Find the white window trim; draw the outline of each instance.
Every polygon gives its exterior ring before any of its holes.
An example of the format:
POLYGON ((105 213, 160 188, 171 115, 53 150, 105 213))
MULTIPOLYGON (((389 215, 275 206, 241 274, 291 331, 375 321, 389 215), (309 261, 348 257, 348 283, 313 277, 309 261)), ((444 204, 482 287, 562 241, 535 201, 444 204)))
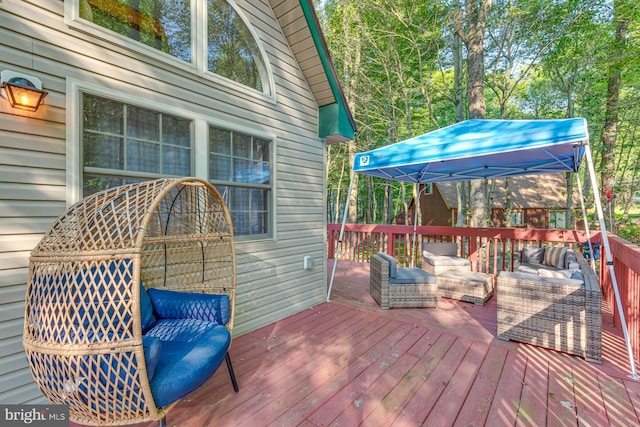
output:
POLYGON ((426 182, 428 183, 424 183, 424 194, 427 195, 433 195, 433 189, 434 183, 430 182, 426 182))
POLYGON ((69 77, 66 80, 66 170, 66 202, 68 207, 82 199, 82 154, 80 127, 82 121, 81 94, 88 93, 125 103, 151 109, 163 113, 179 116, 194 121, 193 131, 192 164, 194 176, 208 181, 209 159, 208 152, 209 148, 208 133, 209 125, 269 140, 271 141, 271 169, 272 173, 271 192, 271 215, 270 220, 271 234, 268 238, 253 239, 249 236, 243 236, 242 242, 258 241, 256 242, 277 241, 277 154, 278 140, 275 134, 258 128, 238 123, 236 117, 225 117, 224 113, 215 112, 216 116, 198 114, 176 103, 175 98, 166 95, 166 99, 158 99, 158 96, 138 87, 130 86, 116 81, 112 87, 102 86, 69 77))
POLYGON ((66 0, 64 4, 64 22, 70 28, 88 34, 132 52, 143 55, 152 59, 166 63, 202 77, 216 84, 230 88, 235 92, 260 98, 272 104, 276 104, 275 78, 271 64, 268 60, 268 56, 261 40, 245 14, 233 0, 226 0, 243 21, 251 33, 257 45, 265 67, 267 92, 260 91, 217 74, 208 71, 206 55, 198 55, 197 52, 206 52, 207 29, 197 17, 206 15, 206 1, 191 0, 191 17, 193 25, 192 49, 193 63, 186 62, 146 45, 114 32, 108 30, 99 25, 80 18, 79 13, 79 0, 66 0))

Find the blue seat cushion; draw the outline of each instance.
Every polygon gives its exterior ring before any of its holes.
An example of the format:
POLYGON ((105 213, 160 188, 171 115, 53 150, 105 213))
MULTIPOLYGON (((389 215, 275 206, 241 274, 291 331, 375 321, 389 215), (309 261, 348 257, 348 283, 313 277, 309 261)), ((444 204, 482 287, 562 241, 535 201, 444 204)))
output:
POLYGON ((406 285, 407 284, 437 284, 437 277, 419 268, 398 268, 396 277, 392 280, 390 277, 389 284, 391 285, 402 284, 406 285))
POLYGON ((212 322, 195 319, 161 319, 147 332, 146 336, 159 338, 162 343, 162 347, 153 378, 150 383, 151 389, 157 407, 165 407, 187 395, 205 383, 222 363, 230 346, 231 338, 230 333, 225 327, 212 322))

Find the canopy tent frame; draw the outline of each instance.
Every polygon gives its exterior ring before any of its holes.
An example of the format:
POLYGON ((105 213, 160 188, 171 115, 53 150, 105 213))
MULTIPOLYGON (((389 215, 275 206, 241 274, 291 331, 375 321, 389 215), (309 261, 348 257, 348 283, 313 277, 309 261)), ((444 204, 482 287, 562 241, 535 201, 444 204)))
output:
MULTIPOLYGON (((412 182, 417 185, 424 183, 505 177, 556 172, 578 172, 584 154, 592 186, 606 260, 612 282, 616 304, 626 345, 631 372, 630 379, 639 380, 613 263, 592 157, 586 120, 579 118, 555 120, 467 120, 426 134, 370 151, 356 154, 353 165, 332 272, 329 284, 326 301, 330 303, 337 264, 339 260, 347 217, 347 204, 351 196, 355 172, 398 181, 412 182)), ((581 187, 580 195, 589 247, 593 255, 593 250, 581 187)), ((412 249, 417 237, 417 210, 419 206, 418 197, 416 201, 412 249)), ((593 269, 593 256, 590 263, 593 269)))

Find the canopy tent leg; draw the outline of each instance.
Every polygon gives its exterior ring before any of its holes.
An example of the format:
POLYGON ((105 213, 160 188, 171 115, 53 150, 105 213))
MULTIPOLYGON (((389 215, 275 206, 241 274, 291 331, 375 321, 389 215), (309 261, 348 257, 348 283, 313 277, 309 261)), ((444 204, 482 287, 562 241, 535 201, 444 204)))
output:
POLYGON ((582 189, 582 184, 578 173, 574 173, 575 178, 576 176, 576 181, 578 188, 581 205, 581 207, 584 223, 585 231, 587 236, 587 240, 590 253, 590 258, 589 262, 592 269, 594 269, 594 254, 595 256, 594 249, 592 243, 590 234, 590 230, 588 220, 582 189))
POLYGON ((420 206, 420 183, 414 183, 414 193, 415 197, 414 210, 413 233, 413 237, 411 247, 411 251, 410 255, 411 259, 411 268, 415 267, 415 246, 417 242, 417 231, 418 213, 420 206))
POLYGON ((632 374, 629 376, 631 379, 638 380, 638 376, 626 321, 622 305, 616 276, 613 265, 613 260, 610 248, 599 192, 589 143, 585 145, 585 154, 591 182, 593 190, 595 203, 602 235, 602 243, 604 247, 606 263, 609 269, 618 312, 620 319, 624 337, 626 344, 632 374))
POLYGON ((338 261, 340 256, 340 252, 344 235, 345 226, 347 218, 348 212, 348 205, 351 195, 352 191, 355 172, 352 167, 350 179, 350 184, 348 189, 347 196, 345 203, 345 207, 343 213, 341 228, 338 241, 337 249, 335 253, 334 262, 331 275, 326 301, 331 302, 330 298, 332 290, 336 269, 338 261))

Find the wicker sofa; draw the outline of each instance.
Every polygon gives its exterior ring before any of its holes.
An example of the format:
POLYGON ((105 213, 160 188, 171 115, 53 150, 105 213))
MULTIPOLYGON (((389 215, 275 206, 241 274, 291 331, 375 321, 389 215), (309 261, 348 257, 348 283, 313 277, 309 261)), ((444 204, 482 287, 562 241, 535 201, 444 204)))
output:
POLYGON ((521 265, 513 272, 500 272, 497 279, 497 335, 499 339, 519 341, 580 356, 590 361, 599 362, 601 358, 601 309, 602 293, 596 276, 580 252, 565 251, 555 265, 546 261, 543 255, 548 247, 538 251, 524 251, 521 265))
POLYGON ((370 265, 370 294, 382 309, 397 308, 437 307, 438 290, 436 277, 418 268, 406 268, 398 267, 395 259, 387 254, 380 252, 371 256, 370 265))

